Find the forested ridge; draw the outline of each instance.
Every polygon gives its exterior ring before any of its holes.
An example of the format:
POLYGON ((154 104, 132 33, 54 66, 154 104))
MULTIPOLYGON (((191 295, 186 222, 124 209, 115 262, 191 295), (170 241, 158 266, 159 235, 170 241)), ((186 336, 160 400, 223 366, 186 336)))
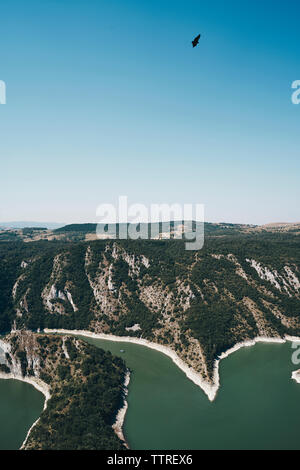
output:
POLYGON ((218 355, 238 342, 258 336, 283 336, 287 334, 300 335, 300 252, 299 235, 292 233, 241 233, 235 230, 229 235, 230 227, 221 236, 213 232, 206 235, 204 249, 197 251, 186 251, 184 242, 179 240, 134 241, 106 240, 86 242, 44 241, 28 243, 16 242, 0 243, 0 329, 3 333, 13 328, 27 328, 34 330, 48 328, 83 329, 119 335, 141 337, 172 347, 182 359, 209 380, 211 376, 214 362, 218 355))
POLYGON ((38 422, 31 432, 25 444, 25 449, 30 450, 108 450, 113 449, 120 450, 125 449, 124 442, 119 439, 112 428, 118 410, 123 404, 123 387, 126 370, 125 364, 121 358, 112 356, 110 352, 106 352, 73 337, 62 337, 50 335, 38 334, 23 330, 12 333, 2 340, 10 347, 6 355, 6 364, 1 365, 1 370, 6 373, 13 372, 15 376, 32 377, 40 379, 49 386, 51 397, 48 401, 46 409, 42 413, 38 422))

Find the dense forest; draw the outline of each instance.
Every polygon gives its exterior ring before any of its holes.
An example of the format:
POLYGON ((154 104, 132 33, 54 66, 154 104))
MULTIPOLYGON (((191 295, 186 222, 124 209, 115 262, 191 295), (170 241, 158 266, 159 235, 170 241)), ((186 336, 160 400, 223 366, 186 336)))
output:
POLYGON ((9 372, 12 363, 20 363, 23 376, 37 376, 50 386, 51 397, 47 404, 47 408, 42 413, 39 421, 30 434, 25 446, 26 450, 120 450, 125 449, 124 442, 119 439, 112 428, 118 410, 123 404, 123 386, 126 370, 125 363, 119 358, 73 337, 66 337, 50 336, 21 331, 9 335, 4 340, 12 346, 12 350, 7 356, 7 364, 2 366, 5 372, 9 372))
POLYGON ((257 336, 282 336, 286 334, 300 335, 300 251, 299 236, 294 233, 277 233, 263 232, 243 233, 226 225, 221 237, 216 230, 207 231, 203 250, 186 252, 184 242, 180 240, 151 240, 147 241, 105 240, 86 242, 42 241, 29 243, 15 242, 0 243, 0 332, 10 331, 12 327, 36 330, 46 328, 87 329, 92 331, 111 333, 123 336, 137 336, 171 346, 190 365, 207 377, 211 376, 214 361, 219 354, 239 341, 257 336))

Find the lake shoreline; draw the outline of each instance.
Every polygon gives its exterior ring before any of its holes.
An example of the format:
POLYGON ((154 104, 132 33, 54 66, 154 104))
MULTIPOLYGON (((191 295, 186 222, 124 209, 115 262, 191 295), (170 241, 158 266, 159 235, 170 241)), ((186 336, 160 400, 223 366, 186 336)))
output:
MULTIPOLYGON (((50 387, 44 382, 40 379, 35 377, 24 377, 10 373, 0 372, 0 379, 7 380, 17 380, 31 385, 37 390, 44 395, 45 399, 43 409, 44 412, 47 407, 48 402, 51 397, 50 391, 50 387)), ((40 419, 40 415, 39 417, 32 425, 28 431, 24 440, 20 448, 21 451, 25 446, 30 434, 35 426, 37 425, 40 419)))
POLYGON ((268 337, 257 337, 251 340, 246 340, 243 342, 237 344, 220 355, 218 359, 215 360, 213 376, 213 380, 211 384, 203 378, 200 374, 190 367, 170 348, 166 346, 157 344, 141 338, 115 336, 115 335, 100 333, 95 333, 90 331, 84 330, 46 329, 43 330, 46 333, 71 334, 80 336, 117 342, 125 342, 132 343, 148 347, 164 354, 171 358, 174 363, 181 369, 190 380, 202 389, 212 403, 216 398, 220 386, 219 365, 221 360, 224 359, 235 352, 244 347, 249 347, 253 346, 257 343, 277 343, 282 344, 288 341, 294 342, 300 342, 300 337, 295 337, 286 335, 284 338, 276 337, 272 338, 268 337))
POLYGON ((130 371, 127 369, 125 376, 123 387, 123 404, 122 408, 120 408, 117 414, 115 422, 112 427, 117 436, 123 441, 124 441, 126 447, 129 449, 128 443, 127 442, 124 436, 123 429, 124 422, 128 407, 128 403, 126 399, 126 398, 128 394, 128 388, 130 381, 130 371))
POLYGON ((298 370, 293 372, 292 375, 292 379, 296 381, 299 385, 300 383, 300 369, 298 370))
MULTIPOLYGON (((43 409, 42 411, 45 411, 47 407, 47 404, 51 397, 50 391, 50 387, 43 381, 38 377, 31 377, 25 376, 25 377, 18 373, 14 373, 10 372, 8 373, 0 371, 0 379, 7 380, 17 380, 31 385, 37 390, 43 394, 45 398, 43 409)), ((129 369, 127 369, 124 377, 124 381, 122 386, 123 390, 123 402, 122 407, 118 410, 115 421, 112 427, 116 435, 124 442, 126 447, 129 449, 128 443, 127 443, 123 433, 123 426, 125 418, 126 413, 128 408, 128 404, 126 398, 128 394, 128 387, 130 380, 130 373, 129 369)), ((23 450, 32 431, 39 421, 42 413, 41 413, 37 420, 33 423, 28 431, 24 440, 19 450, 23 450)), ((2 347, 6 344, 2 342, 2 347)))
MULTIPOLYGON (((181 360, 177 357, 177 362, 173 358, 175 353, 169 348, 151 343, 149 341, 138 338, 117 336, 104 334, 97 334, 90 331, 82 330, 55 330, 45 329, 44 332, 51 334, 55 333, 60 334, 67 334, 97 339, 101 339, 117 343, 126 342, 144 346, 150 349, 154 349, 171 358, 175 364, 184 372, 187 377, 199 386, 207 394, 201 385, 203 382, 203 378, 193 370, 192 371, 197 377, 198 384, 191 377, 191 369, 184 363, 184 369, 180 365, 181 360), (168 354, 165 349, 169 349, 168 354)), ((251 347, 258 343, 282 344, 289 342, 299 343, 300 348, 300 338, 286 335, 284 338, 276 337, 272 338, 268 337, 258 337, 237 344, 223 353, 216 359, 214 367, 214 381, 213 385, 209 384, 211 395, 211 399, 208 395, 210 401, 215 400, 220 386, 219 367, 221 360, 226 358, 243 347, 251 347)), ((117 436, 124 442, 127 448, 129 448, 123 433, 123 428, 128 408, 127 398, 130 378, 130 371, 127 369, 124 375, 123 388, 123 400, 116 415, 115 421, 112 427, 117 436)), ((6 379, 18 380, 29 384, 45 395, 44 410, 47 408, 47 401, 51 398, 49 386, 40 379, 36 377, 22 377, 20 373, 10 373, 0 372, 0 379, 6 379)), ((40 416, 31 426, 20 449, 24 449, 32 431, 39 421, 40 416)), ((300 370, 296 370, 291 373, 291 378, 300 385, 300 370)))
POLYGON ((109 334, 96 333, 85 330, 76 330, 54 329, 49 329, 45 328, 43 332, 51 334, 57 333, 58 334, 68 334, 104 340, 115 342, 124 342, 136 344, 150 348, 169 356, 175 364, 183 371, 188 378, 203 390, 212 402, 216 393, 215 386, 204 380, 199 373, 185 364, 183 360, 179 358, 175 351, 166 346, 157 344, 141 338, 127 337, 122 337, 109 334))

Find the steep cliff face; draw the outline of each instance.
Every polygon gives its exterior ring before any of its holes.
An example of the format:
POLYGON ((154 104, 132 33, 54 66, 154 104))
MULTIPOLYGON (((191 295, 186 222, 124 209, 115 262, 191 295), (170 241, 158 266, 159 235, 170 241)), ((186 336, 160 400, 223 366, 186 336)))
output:
POLYGON ((207 241, 204 249, 197 252, 184 251, 184 243, 172 241, 142 242, 103 241, 84 243, 50 243, 22 248, 11 284, 10 295, 11 306, 9 312, 11 325, 35 329, 47 327, 51 328, 84 329, 100 333, 110 333, 118 335, 142 337, 170 347, 189 365, 210 381, 212 375, 214 358, 238 342, 260 336, 279 337, 287 334, 300 335, 300 249, 297 237, 263 239, 257 235, 253 237, 227 239, 222 237, 207 241))
POLYGON ((40 349, 37 339, 32 332, 22 332, 18 331, 11 335, 4 340, 0 340, 0 347, 5 355, 5 364, 8 368, 11 374, 16 377, 29 377, 40 378, 40 373, 44 364, 41 358, 40 349))
POLYGON ((123 449, 125 445, 114 432, 112 427, 117 415, 118 410, 122 402, 124 381, 126 376, 126 368, 124 362, 119 358, 115 358, 110 354, 87 344, 73 337, 67 337, 49 336, 22 330, 10 334, 0 341, 0 348, 5 354, 0 368, 1 376, 20 378, 32 383, 44 393, 47 399, 47 404, 39 420, 31 431, 23 447, 24 449, 123 449))

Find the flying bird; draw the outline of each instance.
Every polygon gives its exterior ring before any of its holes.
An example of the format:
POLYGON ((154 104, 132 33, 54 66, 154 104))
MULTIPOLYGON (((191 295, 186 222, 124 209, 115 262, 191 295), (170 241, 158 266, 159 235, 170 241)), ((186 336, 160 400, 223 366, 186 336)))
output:
POLYGON ((201 35, 200 33, 196 38, 192 41, 193 47, 194 48, 198 45, 201 35))

